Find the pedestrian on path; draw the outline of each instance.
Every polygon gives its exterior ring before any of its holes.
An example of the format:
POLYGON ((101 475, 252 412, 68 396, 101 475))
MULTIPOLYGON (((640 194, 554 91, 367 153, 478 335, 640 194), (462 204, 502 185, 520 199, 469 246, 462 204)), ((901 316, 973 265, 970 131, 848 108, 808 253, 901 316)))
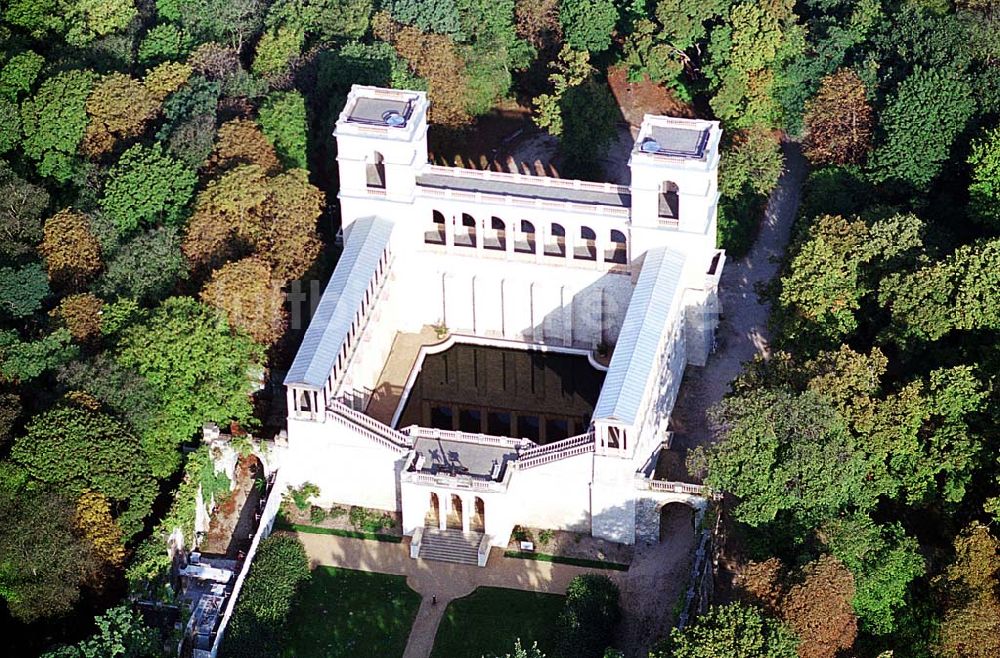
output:
POLYGON ((437 599, 436 595, 432 595, 432 606, 436 606, 437 600, 437 599))

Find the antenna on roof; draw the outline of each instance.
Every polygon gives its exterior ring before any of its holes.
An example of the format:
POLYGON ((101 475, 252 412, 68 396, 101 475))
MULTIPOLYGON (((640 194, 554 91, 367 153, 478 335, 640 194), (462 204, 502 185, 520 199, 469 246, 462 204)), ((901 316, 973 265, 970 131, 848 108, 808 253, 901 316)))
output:
POLYGON ((406 119, 397 110, 388 110, 382 114, 382 119, 385 124, 391 127, 400 127, 406 124, 406 119))

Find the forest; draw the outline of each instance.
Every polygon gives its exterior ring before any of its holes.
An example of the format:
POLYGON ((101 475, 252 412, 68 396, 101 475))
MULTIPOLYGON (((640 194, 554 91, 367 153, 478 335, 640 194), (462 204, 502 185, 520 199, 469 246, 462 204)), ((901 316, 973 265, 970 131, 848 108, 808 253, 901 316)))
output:
POLYGON ((165 539, 176 528, 193 535, 196 490, 226 491, 197 438, 209 420, 238 434, 273 435, 285 401, 270 373, 287 369, 303 327, 290 308, 288 291, 327 277, 336 260, 337 188, 333 126, 352 83, 426 90, 432 102, 432 147, 469 141, 501 105, 522 107, 534 127, 558 138, 561 174, 601 181, 603 156, 623 122, 608 72, 663 89, 692 116, 718 119, 725 130, 718 239, 733 260, 747 253, 784 166, 783 148, 801 148, 809 164, 800 212, 779 279, 759 294, 772 304, 772 357, 749 364, 713 415, 717 443, 688 455, 689 469, 726 496, 728 581, 710 612, 665 640, 658 657, 1000 656, 1000 455, 998 451, 1000 315, 1000 1, 982 0, 6 0, 0 19, 0 626, 14 656, 160 656, 157 635, 126 603, 131 598, 170 600, 165 539))

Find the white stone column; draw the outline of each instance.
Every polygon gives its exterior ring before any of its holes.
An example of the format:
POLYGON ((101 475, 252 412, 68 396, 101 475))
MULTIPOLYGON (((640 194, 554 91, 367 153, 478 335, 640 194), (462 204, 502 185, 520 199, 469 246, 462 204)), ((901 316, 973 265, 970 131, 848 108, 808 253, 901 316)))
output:
POLYGON ((474 506, 474 499, 471 500, 467 497, 461 497, 461 508, 462 530, 464 532, 470 532, 471 528, 470 501, 474 506))
POLYGON ((450 511, 451 499, 450 495, 444 495, 438 492, 438 512, 439 530, 447 530, 447 517, 450 511))
POLYGON ((445 246, 448 251, 452 251, 455 243, 455 215, 450 215, 445 217, 445 246))

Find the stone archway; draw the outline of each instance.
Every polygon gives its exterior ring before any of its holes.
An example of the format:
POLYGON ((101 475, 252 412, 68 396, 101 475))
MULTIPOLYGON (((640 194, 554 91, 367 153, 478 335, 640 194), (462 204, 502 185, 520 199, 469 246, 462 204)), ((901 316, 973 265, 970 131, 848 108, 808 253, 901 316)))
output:
POLYGON ((440 500, 437 493, 431 492, 429 495, 429 505, 428 510, 425 516, 425 526, 436 528, 439 528, 440 510, 440 500))
POLYGON ((447 528, 463 530, 463 503, 461 497, 453 493, 450 497, 450 502, 446 522, 447 528))
POLYGON ((485 505, 484 501, 481 497, 477 496, 474 499, 474 508, 470 520, 470 530, 474 532, 485 533, 485 505))
POLYGON ((668 540, 674 535, 694 531, 694 521, 696 517, 696 509, 687 504, 680 502, 666 502, 658 508, 658 540, 660 544, 668 540))

